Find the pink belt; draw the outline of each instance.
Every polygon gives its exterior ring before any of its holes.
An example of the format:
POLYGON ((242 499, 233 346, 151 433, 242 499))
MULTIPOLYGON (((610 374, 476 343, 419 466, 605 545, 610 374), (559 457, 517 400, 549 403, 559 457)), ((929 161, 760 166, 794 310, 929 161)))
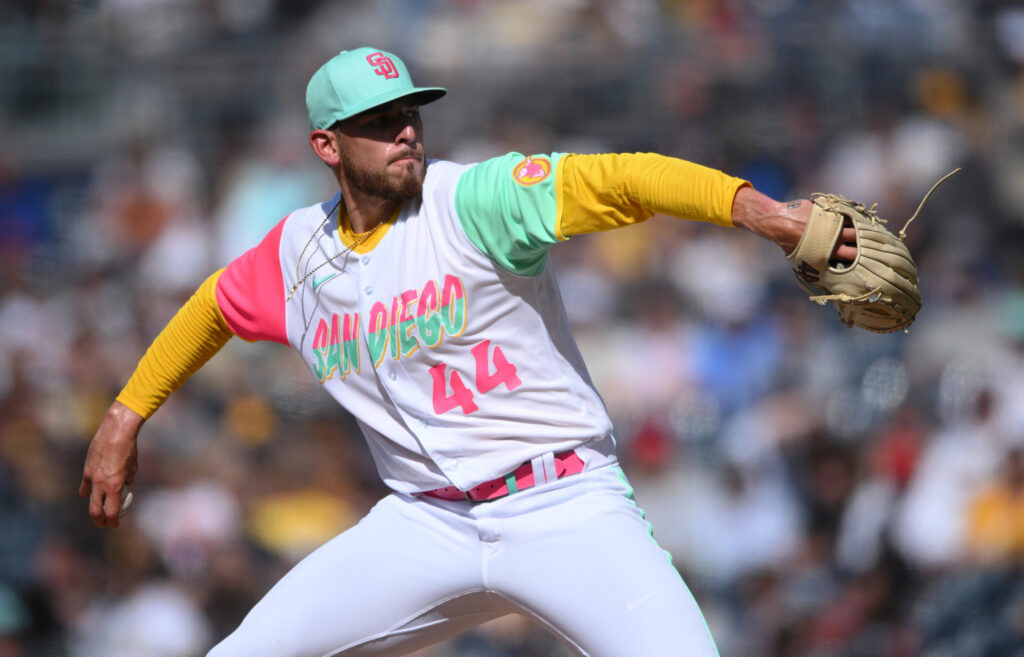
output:
MULTIPOLYGON (((469 490, 464 492, 453 486, 446 487, 425 491, 420 494, 442 499, 480 502, 492 500, 530 488, 536 484, 532 463, 528 462, 521 465, 507 475, 483 483, 469 490)), ((577 453, 573 450, 554 455, 556 479, 581 472, 584 468, 584 463, 577 453)))

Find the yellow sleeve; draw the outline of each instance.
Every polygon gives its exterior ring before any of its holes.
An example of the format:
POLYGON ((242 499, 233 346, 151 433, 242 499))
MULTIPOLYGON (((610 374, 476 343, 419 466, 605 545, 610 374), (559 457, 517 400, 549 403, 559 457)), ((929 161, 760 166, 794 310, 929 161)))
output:
POLYGON ((224 269, 220 269, 205 281, 158 335, 140 361, 134 373, 116 399, 144 418, 148 418, 160 407, 170 394, 176 390, 194 373, 225 345, 233 335, 222 315, 216 300, 216 283, 224 269))
POLYGON ((749 183, 716 170, 683 160, 651 153, 630 154, 568 155, 560 160, 558 167, 558 196, 559 207, 557 233, 562 240, 573 235, 610 229, 641 222, 658 213, 732 227, 731 209, 734 196, 739 188, 749 183))

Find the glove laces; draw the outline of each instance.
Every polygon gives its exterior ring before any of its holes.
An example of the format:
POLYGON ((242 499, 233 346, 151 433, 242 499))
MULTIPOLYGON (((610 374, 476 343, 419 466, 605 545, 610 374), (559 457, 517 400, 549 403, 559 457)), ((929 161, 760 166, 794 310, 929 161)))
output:
POLYGON ((913 214, 906 222, 897 235, 897 236, 902 242, 906 237, 907 233, 906 232, 907 228, 914 219, 916 219, 921 210, 932 193, 944 182, 949 178, 960 171, 962 169, 958 167, 941 178, 932 186, 921 201, 913 214))

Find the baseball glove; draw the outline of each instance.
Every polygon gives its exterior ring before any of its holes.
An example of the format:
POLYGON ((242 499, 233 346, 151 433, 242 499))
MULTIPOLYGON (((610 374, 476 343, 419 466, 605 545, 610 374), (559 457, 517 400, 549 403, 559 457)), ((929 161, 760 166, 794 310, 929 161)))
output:
POLYGON ((904 241, 907 227, 916 217, 932 192, 958 169, 943 177, 931 188, 897 236, 885 228, 886 221, 878 216, 874 206, 867 208, 862 204, 839 195, 818 193, 812 195, 812 212, 800 240, 794 250, 787 257, 801 286, 811 294, 810 299, 822 305, 830 302, 837 308, 843 324, 882 333, 905 329, 913 322, 922 304, 918 283, 917 267, 904 241), (856 234, 857 255, 852 262, 837 261, 832 256, 843 227, 853 227, 856 234))

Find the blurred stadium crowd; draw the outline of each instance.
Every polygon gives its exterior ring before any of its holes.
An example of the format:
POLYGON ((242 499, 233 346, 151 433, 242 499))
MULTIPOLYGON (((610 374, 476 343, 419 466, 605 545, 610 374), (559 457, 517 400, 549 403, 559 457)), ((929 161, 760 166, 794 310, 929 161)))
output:
MULTIPOLYGON (((615 420, 624 465, 660 541, 701 603, 724 656, 1021 657, 1024 653, 1024 66, 1024 7, 996 0, 335 0, 6 0, 0 7, 0 627, 0 657, 181 657, 204 654, 297 559, 359 518, 384 492, 351 418, 331 402, 286 348, 233 341, 143 427, 136 504, 117 532, 93 529, 77 491, 87 441, 149 341, 208 273, 249 247, 286 213, 332 194, 332 180, 307 147, 303 89, 314 66, 341 49, 370 43, 402 54, 420 83, 448 86, 449 97, 424 109, 428 154, 463 162, 507 152, 657 151, 725 169, 780 200, 828 190, 872 203, 900 227, 934 180, 958 165, 964 170, 938 191, 908 233, 923 276, 924 309, 909 333, 882 336, 848 329, 798 291, 781 253, 746 234, 658 216, 643 226, 571 240, 551 252, 579 343, 615 420)), ((422 653, 424 657, 568 655, 543 631, 512 617, 422 653)))

